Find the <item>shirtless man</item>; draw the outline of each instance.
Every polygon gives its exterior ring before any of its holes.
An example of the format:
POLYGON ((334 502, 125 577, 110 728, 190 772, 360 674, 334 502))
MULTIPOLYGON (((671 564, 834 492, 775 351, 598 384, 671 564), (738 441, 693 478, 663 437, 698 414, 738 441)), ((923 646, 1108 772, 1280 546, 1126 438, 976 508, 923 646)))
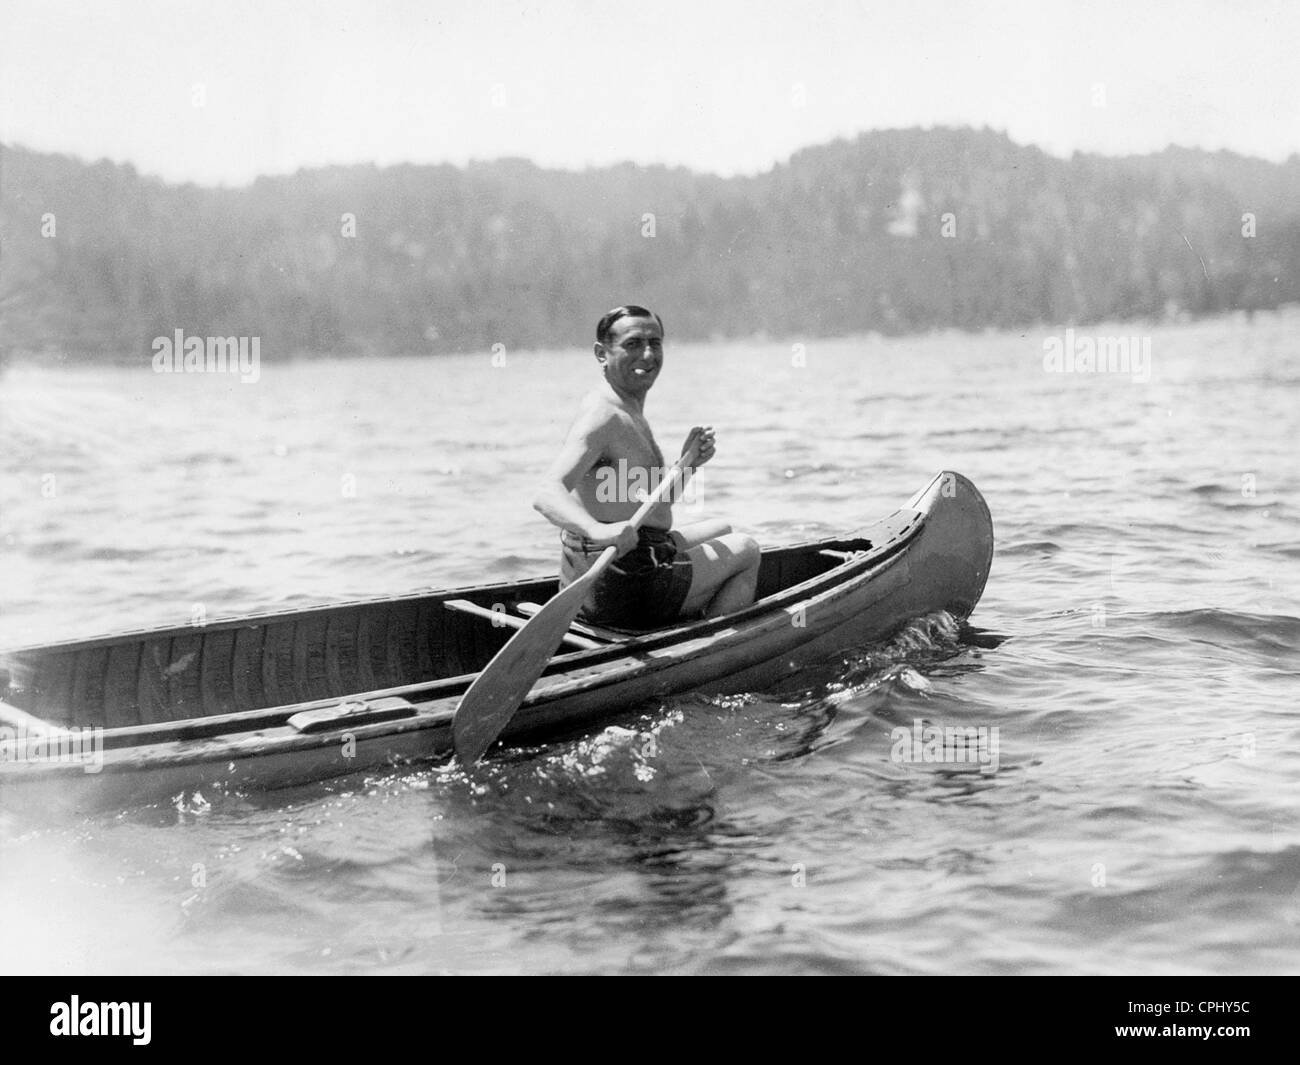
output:
MULTIPOLYGON (((756 592, 760 550, 756 541, 718 521, 704 521, 672 531, 671 498, 653 508, 638 532, 628 524, 642 500, 609 490, 611 485, 640 485, 652 492, 668 469, 644 415, 644 402, 663 365, 663 326, 658 316, 642 307, 631 305, 612 309, 598 322, 594 355, 602 370, 603 382, 586 395, 560 453, 548 471, 533 506, 562 530, 561 587, 585 573, 608 545, 617 545, 619 554, 598 581, 581 615, 593 623, 633 629, 660 627, 682 617, 723 615, 752 603, 756 592)), ((710 460, 715 452, 712 427, 694 427, 687 436, 683 453, 698 439, 697 467, 710 460)))

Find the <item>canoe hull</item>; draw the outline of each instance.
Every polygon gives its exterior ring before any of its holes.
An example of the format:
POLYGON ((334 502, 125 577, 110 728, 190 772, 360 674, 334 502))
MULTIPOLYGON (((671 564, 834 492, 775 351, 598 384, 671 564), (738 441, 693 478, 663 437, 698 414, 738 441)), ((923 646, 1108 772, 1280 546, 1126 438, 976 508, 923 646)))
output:
MULTIPOLYGON (((688 691, 716 694, 761 689, 809 663, 886 638, 912 619, 944 610, 960 619, 971 613, 985 586, 994 548, 989 510, 975 486, 959 474, 944 471, 902 509, 838 542, 852 546, 871 540, 870 548, 827 562, 822 543, 766 551, 759 603, 726 618, 690 623, 555 657, 501 738, 504 744, 531 742, 589 727, 636 706, 688 691)), ((328 661, 316 673, 335 680, 334 692, 323 679, 307 699, 257 709, 106 730, 102 766, 9 757, 0 762, 0 809, 49 813, 86 812, 202 790, 280 788, 349 773, 450 756, 452 714, 474 673, 428 679, 418 670, 387 669, 378 654, 371 675, 388 682, 355 689, 354 660, 332 665, 328 659, 345 615, 323 611, 314 625, 321 646, 291 649, 290 662, 328 661), (396 720, 371 721, 363 714, 329 721, 333 706, 374 707, 386 695, 397 705, 410 704, 396 720), (326 716, 319 731, 302 731, 301 719, 314 713, 326 716)), ((86 662, 112 661, 125 644, 126 636, 12 654, 9 662, 41 671, 41 654, 63 656, 73 677, 95 676, 86 662)), ((456 595, 490 607, 541 593, 554 584, 535 581, 451 591, 411 602, 417 617, 440 618, 439 597, 456 595)), ((387 651, 419 664, 446 649, 426 647, 415 629, 416 650, 388 643, 387 651)), ((187 634, 176 631, 132 635, 141 648, 167 644, 173 653, 187 634)), ((234 648, 255 619, 225 623, 233 634, 212 646, 234 648)), ((487 657, 507 633, 476 635, 473 654, 487 657)), ((264 680, 288 671, 265 652, 258 667, 264 680)), ((267 649, 288 615, 261 620, 267 649)), ((204 646, 198 653, 200 675, 217 655, 204 646)), ((299 680, 286 676, 282 686, 303 695, 299 680)), ((382 604, 360 604, 354 610, 378 610, 382 604)), ((472 660, 460 634, 463 659, 472 660)))

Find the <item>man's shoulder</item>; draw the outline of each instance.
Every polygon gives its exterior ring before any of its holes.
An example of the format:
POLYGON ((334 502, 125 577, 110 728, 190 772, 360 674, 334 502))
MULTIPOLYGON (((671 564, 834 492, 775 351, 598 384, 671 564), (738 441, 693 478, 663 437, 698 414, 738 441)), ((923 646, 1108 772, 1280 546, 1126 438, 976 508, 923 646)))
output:
POLYGON ((580 403, 575 428, 587 434, 615 428, 625 419, 625 412, 605 393, 597 388, 584 395, 580 403))

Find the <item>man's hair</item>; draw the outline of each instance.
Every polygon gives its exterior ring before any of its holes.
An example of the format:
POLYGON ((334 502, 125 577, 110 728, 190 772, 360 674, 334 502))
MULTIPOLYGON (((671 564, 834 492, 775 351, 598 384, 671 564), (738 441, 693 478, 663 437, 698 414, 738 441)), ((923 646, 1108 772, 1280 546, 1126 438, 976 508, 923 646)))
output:
POLYGON ((656 313, 638 305, 625 305, 613 309, 606 313, 597 323, 596 334, 597 342, 605 346, 609 341, 611 329, 614 323, 623 317, 648 318, 655 320, 663 332, 664 328, 662 320, 656 313))

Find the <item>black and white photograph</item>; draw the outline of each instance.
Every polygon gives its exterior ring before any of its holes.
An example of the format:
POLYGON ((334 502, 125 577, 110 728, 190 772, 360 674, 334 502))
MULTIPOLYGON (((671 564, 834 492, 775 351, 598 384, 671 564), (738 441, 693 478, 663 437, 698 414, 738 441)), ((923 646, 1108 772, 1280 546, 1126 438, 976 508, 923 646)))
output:
POLYGON ((1092 1025, 1113 1044, 1159 1038, 1249 1044, 1264 1028, 1243 980, 1300 973, 1300 8, 1283 0, 755 0, 110 0, 6 0, 0 11, 0 913, 0 974, 57 979, 33 1025, 52 1040, 149 1043, 166 1010, 128 981, 113 1002, 71 977, 777 976, 1088 977, 1153 981, 1092 1025), (1189 993, 1158 978, 1214 978, 1189 993))

